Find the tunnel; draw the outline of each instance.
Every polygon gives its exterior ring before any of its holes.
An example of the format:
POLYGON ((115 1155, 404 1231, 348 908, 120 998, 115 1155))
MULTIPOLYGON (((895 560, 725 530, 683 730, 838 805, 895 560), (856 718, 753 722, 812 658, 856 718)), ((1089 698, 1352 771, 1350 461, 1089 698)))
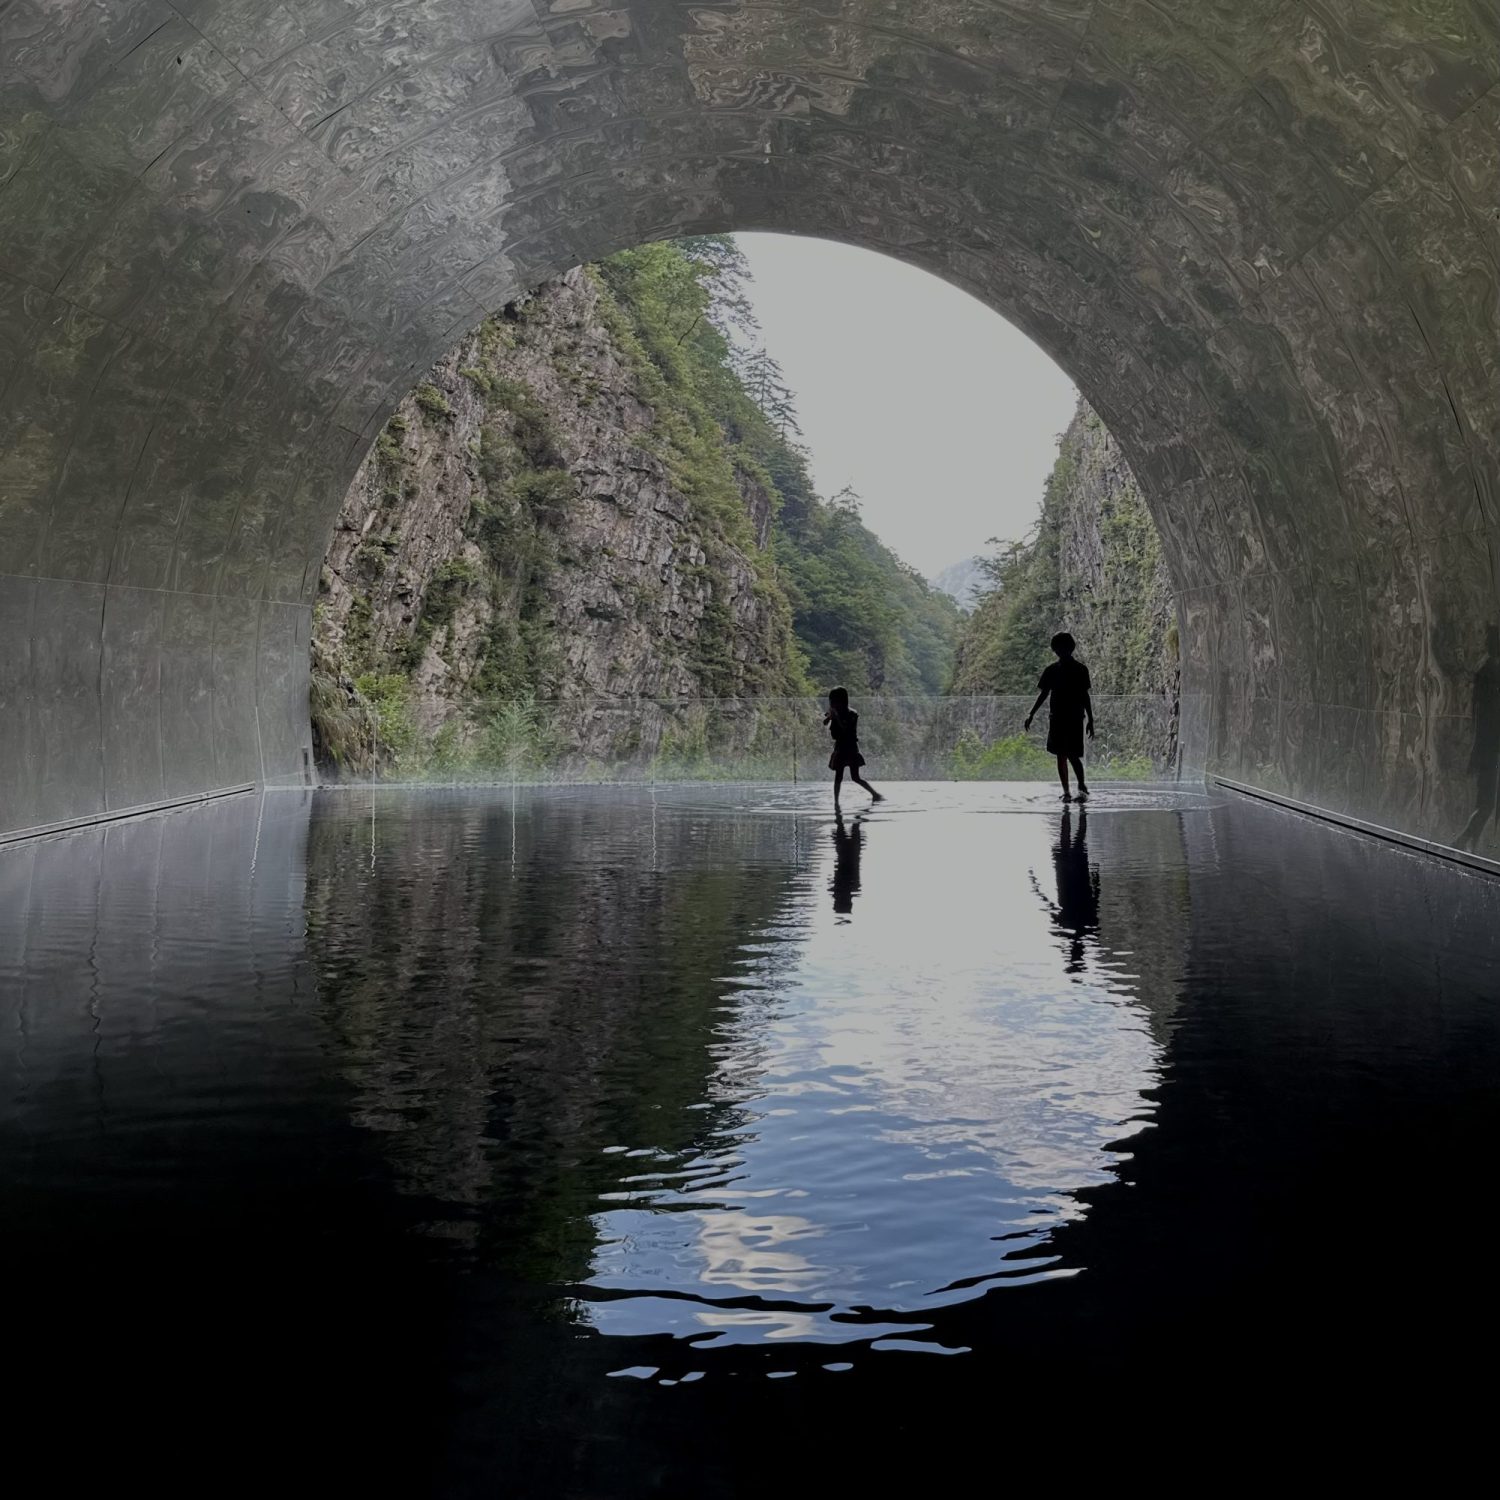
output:
MULTIPOLYGON (((817 0, 782 4, 733 0, 15 0, 0 10, 0 831, 35 830, 243 787, 311 778, 306 665, 313 594, 340 496, 395 404, 431 362, 492 310, 567 268, 639 243, 685 233, 758 228, 816 235, 878 250, 948 279, 1017 325, 1069 373, 1118 439, 1149 499, 1179 594, 1183 768, 1423 838, 1451 840, 1473 805, 1471 761, 1497 618, 1497 437, 1500 409, 1500 13, 1482 0, 817 0)), ((901 340, 901 307, 872 309, 901 340)))

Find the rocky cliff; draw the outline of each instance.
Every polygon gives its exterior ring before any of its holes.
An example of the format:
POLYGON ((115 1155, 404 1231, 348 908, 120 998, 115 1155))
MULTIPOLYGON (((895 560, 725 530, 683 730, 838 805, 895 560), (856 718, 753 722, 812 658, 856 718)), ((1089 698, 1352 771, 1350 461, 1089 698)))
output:
POLYGON ((1101 693, 1139 695, 1176 700, 1179 674, 1175 597, 1154 525, 1139 488, 1116 442, 1092 409, 1082 402, 1060 445, 1060 454, 1067 468, 1058 510, 1060 627, 1087 643, 1095 685, 1101 693))
POLYGON ((954 675, 956 693, 1033 695, 1042 667, 1052 659, 1047 644, 1054 631, 1070 630, 1091 672, 1096 695, 1124 695, 1144 700, 1138 720, 1142 751, 1160 765, 1171 764, 1176 744, 1179 665, 1175 598, 1153 522, 1129 465, 1097 414, 1082 401, 1063 436, 1033 537, 986 561, 990 587, 966 623, 960 639, 954 675))
POLYGON ((322 574, 314 640, 314 723, 322 761, 365 770, 373 759, 398 760, 421 745, 456 754, 480 735, 493 708, 534 699, 572 700, 583 740, 615 733, 583 707, 592 700, 690 699, 792 694, 805 690, 787 607, 767 551, 775 497, 751 465, 736 465, 727 443, 705 444, 636 340, 627 318, 593 270, 580 268, 491 319, 434 367, 393 416, 347 494, 322 574))

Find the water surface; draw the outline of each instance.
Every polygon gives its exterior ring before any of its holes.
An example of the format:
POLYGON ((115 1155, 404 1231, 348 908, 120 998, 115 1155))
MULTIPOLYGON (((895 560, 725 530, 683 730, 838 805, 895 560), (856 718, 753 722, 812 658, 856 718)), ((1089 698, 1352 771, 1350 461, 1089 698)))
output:
POLYGON ((1002 1414, 1028 1433, 1091 1431, 1099 1409, 1144 1383, 1183 1402, 1328 1379, 1384 1389, 1453 1336, 1449 1318, 1488 1328, 1488 1301, 1418 1272, 1417 1235, 1455 1265, 1488 1252, 1483 1188, 1497 1115, 1496 888, 1485 879, 1277 811, 1176 789, 1107 786, 1088 809, 1061 810, 1041 787, 902 785, 876 810, 855 791, 836 822, 822 790, 689 787, 273 794, 0 850, 0 1168, 10 1322, 32 1355, 33 1393, 88 1384, 91 1414, 139 1441, 141 1392, 192 1434, 326 1464, 350 1484, 405 1493, 728 1494, 760 1492, 745 1453, 772 1444, 775 1488, 834 1458, 850 1433, 942 1434, 942 1454, 969 1464, 1002 1414))

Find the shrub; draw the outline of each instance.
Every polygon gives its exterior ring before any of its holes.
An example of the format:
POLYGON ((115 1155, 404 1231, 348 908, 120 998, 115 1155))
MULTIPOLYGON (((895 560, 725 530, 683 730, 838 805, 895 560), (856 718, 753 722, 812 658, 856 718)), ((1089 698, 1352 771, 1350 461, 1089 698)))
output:
POLYGON ((424 416, 436 420, 443 420, 451 417, 451 407, 439 388, 429 383, 424 383, 415 389, 414 400, 424 416))
POLYGON ((412 760, 417 744, 417 734, 410 710, 408 680, 398 673, 378 674, 370 671, 356 679, 356 689, 369 705, 375 716, 379 745, 388 760, 400 768, 412 760))
POLYGON ((372 707, 357 690, 351 691, 335 672, 315 660, 310 673, 309 709, 317 759, 320 765, 331 765, 341 770, 370 770, 377 747, 379 723, 372 707))
POLYGON ((566 470, 553 468, 535 470, 517 475, 511 485, 512 492, 519 501, 533 510, 544 509, 565 504, 576 496, 576 483, 566 470))
MULTIPOLYGON (((1052 779, 1056 774, 1056 760, 1035 740, 1020 732, 984 744, 972 730, 966 730, 949 755, 949 772, 956 780, 1032 781, 1052 779)), ((1090 780, 1149 780, 1156 774, 1150 759, 1143 755, 1119 756, 1107 752, 1086 758, 1086 770, 1090 780)))
POLYGON ((495 706, 484 719, 474 755, 475 764, 515 776, 544 769, 560 751, 557 738, 543 711, 530 694, 495 706))

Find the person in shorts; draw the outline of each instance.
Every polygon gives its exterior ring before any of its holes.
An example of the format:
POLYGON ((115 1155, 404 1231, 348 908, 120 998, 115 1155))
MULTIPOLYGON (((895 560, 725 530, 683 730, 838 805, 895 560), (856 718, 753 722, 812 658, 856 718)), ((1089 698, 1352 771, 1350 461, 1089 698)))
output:
POLYGON ((1069 766, 1077 777, 1077 801, 1086 801, 1089 795, 1083 766, 1084 740, 1094 736, 1094 719, 1090 692, 1091 684, 1088 668, 1075 659, 1076 643, 1070 633, 1060 632, 1052 637, 1050 644, 1059 659, 1044 670, 1039 682, 1039 695, 1025 721, 1028 730, 1036 714, 1049 697, 1051 701, 1047 751, 1056 758, 1064 803, 1074 801, 1069 782, 1069 766))

